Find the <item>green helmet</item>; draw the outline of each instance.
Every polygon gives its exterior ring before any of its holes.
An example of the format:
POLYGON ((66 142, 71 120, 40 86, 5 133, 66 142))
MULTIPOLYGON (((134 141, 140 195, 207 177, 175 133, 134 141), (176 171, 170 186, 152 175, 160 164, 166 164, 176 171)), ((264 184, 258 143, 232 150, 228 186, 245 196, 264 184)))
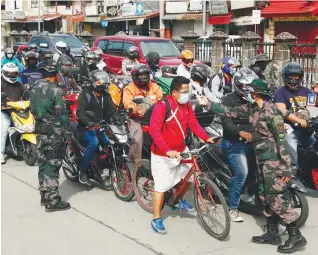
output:
POLYGON ((262 94, 267 96, 272 97, 272 93, 266 81, 259 79, 254 79, 251 84, 247 85, 246 87, 249 92, 262 94))

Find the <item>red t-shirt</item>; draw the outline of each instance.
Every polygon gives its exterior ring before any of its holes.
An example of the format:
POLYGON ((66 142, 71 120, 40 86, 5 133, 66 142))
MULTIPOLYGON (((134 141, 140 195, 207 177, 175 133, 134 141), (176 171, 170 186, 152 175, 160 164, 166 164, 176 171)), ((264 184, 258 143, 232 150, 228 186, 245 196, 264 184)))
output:
POLYGON ((170 150, 174 150, 179 152, 183 152, 186 148, 185 137, 189 128, 194 134, 200 138, 205 141, 209 138, 208 134, 207 134, 197 121, 190 103, 184 105, 180 105, 172 96, 168 96, 166 99, 170 104, 171 112, 167 120, 165 120, 166 110, 166 106, 164 102, 160 101, 156 104, 153 110, 151 118, 150 123, 149 133, 153 140, 151 148, 152 153, 161 156, 166 156, 166 153, 170 150), (177 112, 176 113, 177 122, 175 118, 171 118, 173 112, 177 112), (179 127, 178 121, 181 125, 179 127), (179 109, 176 111, 177 107, 179 109))

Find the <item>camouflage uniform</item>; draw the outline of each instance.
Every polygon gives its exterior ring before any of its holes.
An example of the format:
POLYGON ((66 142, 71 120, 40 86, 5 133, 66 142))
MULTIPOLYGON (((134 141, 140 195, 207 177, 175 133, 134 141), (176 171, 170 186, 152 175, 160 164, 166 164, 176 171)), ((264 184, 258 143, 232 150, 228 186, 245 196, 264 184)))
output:
POLYGON ((273 63, 268 63, 264 71, 265 81, 271 86, 271 90, 274 91, 283 86, 284 83, 283 82, 281 69, 278 65, 273 63), (272 79, 271 77, 272 75, 272 79))
POLYGON ((219 113, 230 118, 248 118, 253 127, 253 139, 252 141, 256 156, 259 174, 259 195, 264 207, 264 214, 268 217, 276 214, 287 224, 294 222, 296 218, 296 214, 292 204, 289 198, 289 192, 287 188, 287 183, 282 180, 282 177, 291 177, 290 162, 290 158, 287 149, 287 145, 284 133, 284 123, 281 114, 271 101, 268 101, 261 110, 257 105, 245 105, 237 107, 226 107, 216 103, 212 103, 210 110, 215 113, 219 113))
POLYGON ((45 201, 45 203, 53 205, 59 202, 60 197, 58 192, 59 182, 59 170, 62 164, 62 157, 65 153, 66 145, 66 140, 65 136, 68 129, 68 118, 62 90, 46 80, 39 80, 31 91, 30 95, 31 111, 35 117, 36 122, 48 124, 53 127, 53 134, 49 136, 45 134, 36 134, 37 138, 37 146, 39 170, 38 176, 39 180, 39 188, 41 196, 45 201))

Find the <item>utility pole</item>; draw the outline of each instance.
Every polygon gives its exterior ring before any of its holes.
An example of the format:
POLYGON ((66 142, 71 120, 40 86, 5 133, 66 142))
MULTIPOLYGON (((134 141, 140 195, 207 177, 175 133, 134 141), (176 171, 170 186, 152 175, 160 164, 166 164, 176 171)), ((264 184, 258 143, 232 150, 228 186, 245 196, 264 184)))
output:
POLYGON ((40 0, 38 0, 38 31, 40 34, 41 30, 41 25, 40 16, 41 18, 40 11, 40 0))
POLYGON ((202 1, 203 5, 203 23, 202 32, 202 36, 205 36, 206 34, 206 18, 207 20, 206 11, 206 0, 204 0, 202 1))
POLYGON ((165 27, 163 18, 165 13, 165 1, 163 0, 159 0, 159 7, 160 15, 159 13, 160 17, 160 37, 163 38, 165 37, 165 27))

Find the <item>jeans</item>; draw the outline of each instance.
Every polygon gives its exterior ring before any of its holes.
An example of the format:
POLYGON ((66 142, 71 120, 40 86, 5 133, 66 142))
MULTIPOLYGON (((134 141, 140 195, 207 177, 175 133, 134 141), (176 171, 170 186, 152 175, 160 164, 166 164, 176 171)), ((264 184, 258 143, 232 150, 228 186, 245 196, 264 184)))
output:
POLYGON ((84 155, 84 159, 81 168, 84 172, 87 172, 90 162, 92 159, 95 151, 98 147, 99 145, 99 141, 101 141, 102 142, 104 146, 108 144, 109 140, 105 132, 101 132, 93 130, 86 130, 84 133, 84 139, 87 143, 87 146, 84 155))
POLYGON ((11 120, 10 116, 6 113, 5 112, 1 112, 1 153, 4 154, 5 152, 6 141, 8 134, 8 128, 9 128, 11 124, 11 120))
POLYGON ((248 174, 248 157, 254 154, 253 150, 253 146, 244 142, 231 142, 223 138, 221 144, 222 150, 225 154, 228 162, 234 171, 234 175, 231 180, 229 190, 229 209, 238 209, 240 201, 240 196, 244 184, 248 174))
MULTIPOLYGON (((294 130, 292 133, 288 134, 286 134, 286 140, 290 147, 291 151, 290 150, 291 161, 292 165, 297 165, 298 163, 298 155, 297 151, 298 145, 302 135, 300 129, 294 129, 294 130)), ((314 144, 315 140, 314 135, 308 137, 308 142, 307 140, 308 146, 309 147, 310 147, 314 144)))

